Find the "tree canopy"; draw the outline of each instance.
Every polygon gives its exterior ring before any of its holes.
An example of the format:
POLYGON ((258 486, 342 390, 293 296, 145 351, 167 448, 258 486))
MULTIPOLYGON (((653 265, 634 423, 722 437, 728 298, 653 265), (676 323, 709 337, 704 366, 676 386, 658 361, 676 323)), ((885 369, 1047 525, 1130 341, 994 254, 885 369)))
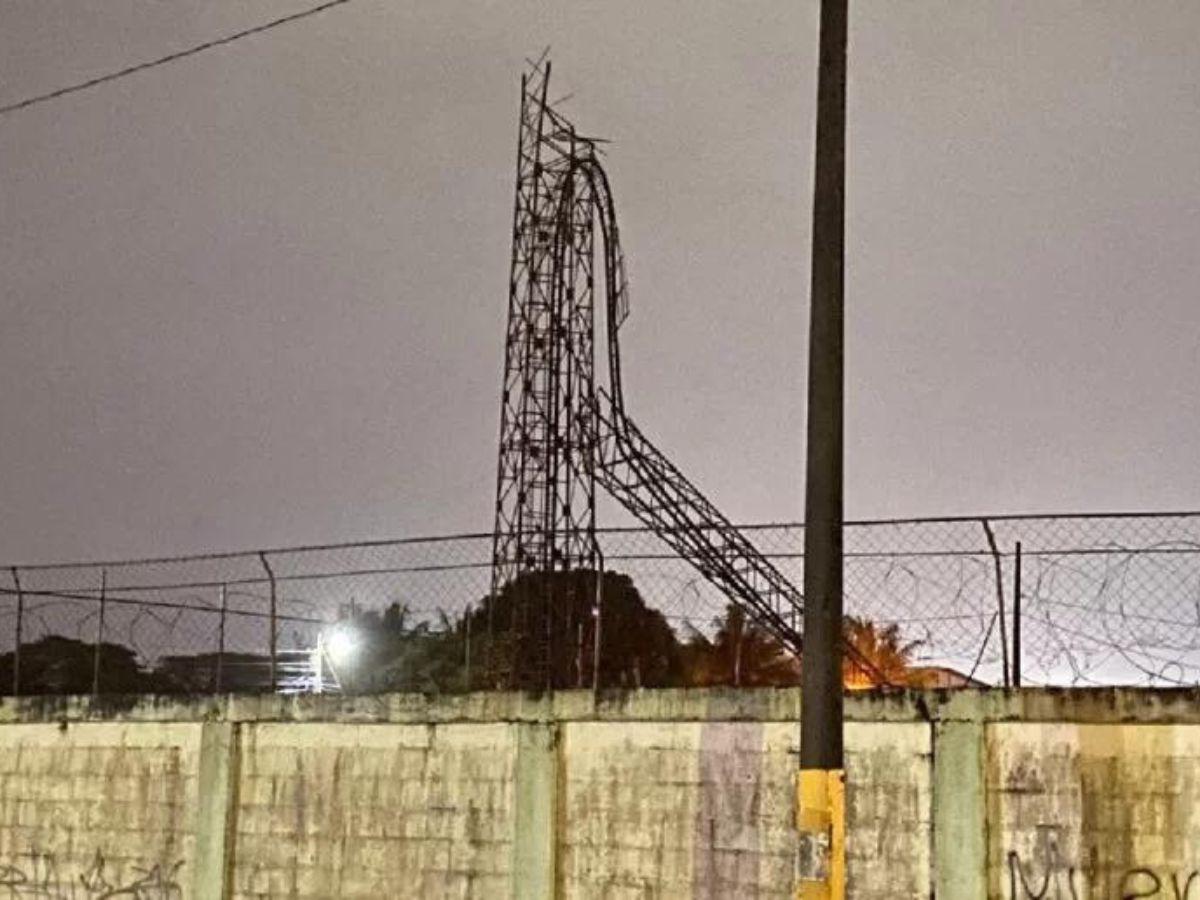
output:
MULTIPOLYGON (((661 612, 648 606, 628 574, 606 571, 600 578, 597 616, 597 572, 579 571, 523 574, 457 616, 422 617, 400 599, 381 609, 343 608, 335 625, 325 631, 322 666, 343 692, 423 691, 432 693, 507 688, 540 689, 675 687, 735 686, 740 687, 799 685, 802 661, 733 602, 704 630, 686 625, 681 640, 661 612), (334 654, 330 636, 339 631, 350 651, 334 654)), ((269 691, 269 661, 262 655, 239 653, 163 656, 150 667, 142 664, 133 650, 108 642, 99 647, 101 693, 200 692, 215 690, 219 666, 223 691, 269 691)), ((935 684, 956 672, 915 668, 912 655, 920 642, 904 641, 897 624, 884 625, 850 615, 844 619, 844 637, 852 652, 844 654, 844 684, 851 689, 935 684)), ((21 647, 21 693, 73 694, 93 691, 98 650, 94 644, 48 635, 21 647)), ((12 685, 13 652, 0 654, 0 693, 12 685)))
POLYGON ((525 573, 504 586, 495 598, 486 598, 468 615, 473 647, 473 687, 498 687, 508 684, 539 688, 548 685, 556 689, 592 686, 595 666, 597 626, 599 630, 598 684, 602 687, 661 687, 677 683, 682 671, 680 645, 662 613, 648 607, 628 575, 605 571, 601 579, 599 613, 596 617, 597 575, 592 569, 569 572, 525 573), (541 667, 544 659, 549 676, 541 667))

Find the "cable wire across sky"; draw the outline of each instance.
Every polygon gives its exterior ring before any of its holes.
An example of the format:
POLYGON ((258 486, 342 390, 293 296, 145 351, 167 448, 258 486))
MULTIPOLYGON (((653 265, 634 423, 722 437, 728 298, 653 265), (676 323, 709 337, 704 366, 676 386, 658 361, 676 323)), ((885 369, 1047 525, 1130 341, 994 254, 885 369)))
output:
POLYGON ((319 5, 281 17, 259 25, 166 55, 157 59, 140 63, 49 92, 0 106, 0 115, 5 115, 82 91, 191 56, 309 17, 346 4, 352 0, 329 0, 319 5))

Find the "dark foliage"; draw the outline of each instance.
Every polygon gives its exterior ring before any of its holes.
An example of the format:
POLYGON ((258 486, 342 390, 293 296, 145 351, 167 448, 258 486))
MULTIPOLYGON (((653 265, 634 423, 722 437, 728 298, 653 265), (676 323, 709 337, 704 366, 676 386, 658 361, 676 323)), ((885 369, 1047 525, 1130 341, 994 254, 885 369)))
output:
POLYGON ((783 686, 800 684, 800 660, 768 631, 748 619, 742 608, 729 604, 723 617, 714 621, 715 633, 712 639, 695 630, 684 646, 685 682, 688 686, 783 686))
MULTIPOLYGON (((786 686, 800 683, 800 660, 732 603, 707 634, 694 629, 682 644, 660 612, 648 607, 628 575, 605 571, 601 585, 600 617, 596 616, 597 580, 594 570, 559 573, 528 573, 509 583, 493 598, 485 598, 457 619, 417 620, 406 604, 394 603, 382 611, 348 608, 325 634, 324 675, 346 693, 409 691, 437 693, 487 689, 552 689, 605 688, 740 686, 786 686), (330 636, 340 631, 353 650, 339 655, 331 652, 330 636), (595 665, 599 625, 599 664, 595 665)), ((130 648, 106 642, 99 649, 99 693, 205 693, 217 690, 219 664, 221 691, 247 693, 271 690, 269 658, 260 654, 233 653, 165 656, 148 672, 130 648)), ((851 688, 944 682, 957 673, 939 670, 931 674, 911 665, 915 643, 902 641, 898 629, 847 616, 844 636, 869 667, 845 660, 845 684, 851 688)), ((60 636, 47 636, 21 647, 21 694, 90 694, 95 687, 96 645, 60 636)), ((303 654, 294 674, 281 663, 281 686, 307 691, 313 684, 315 654, 303 654)), ((13 652, 0 654, 0 693, 12 692, 13 652)))
MULTIPOLYGON (((97 645, 59 636, 46 636, 34 642, 24 643, 21 648, 20 669, 20 689, 22 694, 72 695, 93 693, 97 656, 97 645)), ((121 645, 105 642, 99 646, 99 692, 104 693, 128 693, 153 692, 157 681, 139 666, 135 652, 121 645)), ((0 654, 0 692, 11 693, 13 681, 14 653, 0 654)))
MULTIPOLYGON (((497 688, 512 685, 533 689, 591 687, 593 682, 597 618, 594 614, 598 580, 594 571, 582 570, 560 573, 528 573, 507 584, 494 599, 486 600, 470 614, 468 624, 474 640, 472 686, 497 688)), ((598 683, 600 687, 662 687, 679 683, 682 673, 681 647, 661 612, 648 608, 628 575, 606 571, 602 578, 599 624, 600 641, 598 683)))

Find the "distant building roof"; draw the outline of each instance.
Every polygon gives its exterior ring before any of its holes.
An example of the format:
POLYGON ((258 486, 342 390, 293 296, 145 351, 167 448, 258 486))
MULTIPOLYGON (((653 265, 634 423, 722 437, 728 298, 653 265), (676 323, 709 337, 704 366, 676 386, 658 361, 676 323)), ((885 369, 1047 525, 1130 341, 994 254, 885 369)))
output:
POLYGON ((923 688, 962 688, 987 687, 985 683, 971 677, 952 668, 940 666, 918 666, 912 668, 907 672, 909 686, 923 688))

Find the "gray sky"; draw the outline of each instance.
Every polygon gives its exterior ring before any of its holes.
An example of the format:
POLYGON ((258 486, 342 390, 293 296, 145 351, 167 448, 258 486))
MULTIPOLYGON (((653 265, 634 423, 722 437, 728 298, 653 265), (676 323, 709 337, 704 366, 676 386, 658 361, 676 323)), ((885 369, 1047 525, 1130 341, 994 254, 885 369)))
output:
MULTIPOLYGON (((0 120, 0 560, 25 561, 171 553, 491 528, 519 78, 525 57, 553 45, 554 95, 576 93, 564 109, 584 131, 614 138, 609 160, 632 282, 633 312, 623 332, 627 401, 634 419, 734 521, 799 519, 802 514, 803 429, 816 2, 356 2, 318 17, 0 120)), ((847 516, 1199 507, 1200 381, 1200 5, 1192 0, 857 2, 852 4, 848 240, 847 516)), ((300 10, 303 2, 4 0, 0 6, 0 104, 300 10)))

